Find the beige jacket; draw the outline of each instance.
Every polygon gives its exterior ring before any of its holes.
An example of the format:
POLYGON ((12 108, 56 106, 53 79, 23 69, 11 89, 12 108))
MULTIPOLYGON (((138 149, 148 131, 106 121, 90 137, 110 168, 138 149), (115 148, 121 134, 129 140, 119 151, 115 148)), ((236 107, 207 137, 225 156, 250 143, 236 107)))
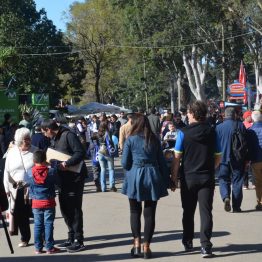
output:
POLYGON ((129 120, 128 122, 120 127, 119 136, 119 147, 122 152, 123 149, 125 140, 127 139, 130 134, 131 127, 131 123, 129 120))

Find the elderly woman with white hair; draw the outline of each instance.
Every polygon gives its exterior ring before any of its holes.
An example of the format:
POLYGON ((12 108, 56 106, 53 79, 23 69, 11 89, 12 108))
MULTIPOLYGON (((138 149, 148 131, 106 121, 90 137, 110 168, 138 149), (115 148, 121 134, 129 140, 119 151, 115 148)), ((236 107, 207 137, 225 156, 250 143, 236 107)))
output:
POLYGON ((30 129, 24 128, 17 129, 14 138, 15 139, 14 144, 9 150, 7 154, 6 159, 4 174, 4 184, 7 195, 9 198, 9 212, 10 216, 9 222, 10 234, 16 235, 19 227, 21 235, 21 243, 17 246, 21 247, 25 247, 27 246, 31 236, 29 223, 30 209, 28 195, 28 189, 24 186, 27 180, 27 172, 33 165, 33 153, 37 148, 31 145, 30 129))

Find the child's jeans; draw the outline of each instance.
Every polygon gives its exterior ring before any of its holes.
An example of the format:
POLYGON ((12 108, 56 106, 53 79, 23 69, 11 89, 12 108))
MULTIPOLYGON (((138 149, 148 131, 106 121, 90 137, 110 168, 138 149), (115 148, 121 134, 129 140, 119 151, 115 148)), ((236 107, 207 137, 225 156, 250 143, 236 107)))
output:
POLYGON ((34 235, 35 249, 40 252, 43 248, 43 240, 45 240, 45 247, 47 251, 52 249, 54 246, 53 232, 54 228, 53 223, 54 225, 55 213, 55 208, 33 208, 34 220, 34 235))

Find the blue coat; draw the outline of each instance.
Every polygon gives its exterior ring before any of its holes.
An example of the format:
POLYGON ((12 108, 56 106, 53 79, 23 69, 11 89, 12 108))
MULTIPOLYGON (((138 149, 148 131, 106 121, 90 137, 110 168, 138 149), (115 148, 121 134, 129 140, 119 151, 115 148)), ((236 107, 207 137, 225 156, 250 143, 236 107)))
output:
POLYGON ((262 162, 262 122, 256 122, 247 130, 248 138, 249 157, 249 159, 250 159, 252 163, 262 162))
MULTIPOLYGON (((231 162, 231 150, 232 138, 236 122, 237 121, 235 121, 231 119, 225 119, 225 121, 217 126, 216 129, 217 137, 220 142, 221 145, 222 157, 221 163, 224 164, 229 164, 227 163, 231 162)), ((242 130, 245 130, 245 127, 242 122, 238 121, 237 124, 238 128, 242 130)), ((243 164, 242 162, 241 165, 243 164)))
POLYGON ((31 199, 40 200, 45 200, 55 198, 56 195, 55 190, 55 184, 58 184, 58 178, 56 172, 53 168, 50 168, 48 171, 48 175, 46 179, 44 184, 37 184, 34 180, 32 173, 32 170, 29 170, 28 173, 28 181, 27 181, 30 187, 29 190, 29 194, 31 199))
POLYGON ((169 175, 165 160, 160 145, 150 147, 146 151, 144 148, 144 144, 145 142, 143 137, 138 135, 134 135, 136 136, 131 136, 125 141, 122 158, 122 165, 126 172, 124 181, 122 189, 122 193, 128 196, 129 199, 135 199, 140 202, 140 201, 151 200, 156 201, 160 198, 168 195, 167 189, 169 184, 169 175))

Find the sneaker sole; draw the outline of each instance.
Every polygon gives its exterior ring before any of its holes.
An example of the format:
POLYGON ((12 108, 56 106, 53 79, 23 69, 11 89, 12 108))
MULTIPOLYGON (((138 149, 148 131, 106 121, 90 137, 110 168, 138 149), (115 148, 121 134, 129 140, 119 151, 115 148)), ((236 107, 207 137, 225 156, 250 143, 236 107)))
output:
POLYGON ((202 258, 208 258, 213 257, 213 254, 204 254, 203 253, 202 258))
POLYGON ((68 248, 66 247, 61 247, 57 246, 57 248, 59 248, 61 250, 66 250, 68 248))
POLYGON ((74 253, 82 251, 86 249, 85 245, 84 247, 82 247, 76 250, 71 250, 67 249, 67 252, 70 253, 74 253))

